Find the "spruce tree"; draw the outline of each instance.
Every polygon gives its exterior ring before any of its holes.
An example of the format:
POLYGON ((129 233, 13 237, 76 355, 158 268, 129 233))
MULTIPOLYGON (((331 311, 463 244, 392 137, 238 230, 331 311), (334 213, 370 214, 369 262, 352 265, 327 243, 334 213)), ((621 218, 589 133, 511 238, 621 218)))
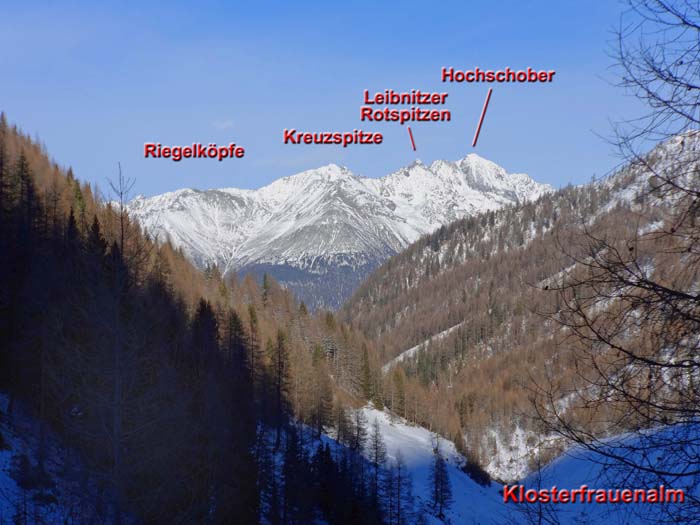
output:
POLYGON ((93 222, 88 233, 87 242, 87 252, 101 259, 105 254, 107 249, 107 243, 102 235, 99 222, 96 214, 93 218, 93 222))

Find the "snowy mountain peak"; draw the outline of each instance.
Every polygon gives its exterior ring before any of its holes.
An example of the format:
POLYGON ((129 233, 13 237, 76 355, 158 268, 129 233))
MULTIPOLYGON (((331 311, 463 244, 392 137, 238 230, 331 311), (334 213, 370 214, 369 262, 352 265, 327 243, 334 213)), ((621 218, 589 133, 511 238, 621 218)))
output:
POLYGON ((492 161, 484 158, 475 153, 469 153, 464 157, 455 161, 455 164, 459 165, 463 167, 472 166, 478 166, 487 167, 493 170, 499 170, 505 172, 503 168, 492 161))
POLYGON ((340 179, 353 178, 357 177, 347 168, 333 163, 331 163, 315 169, 307 170, 295 176, 305 175, 312 177, 316 176, 317 177, 325 178, 329 180, 340 179))
POLYGON ((425 167, 425 164, 419 159, 417 159, 409 165, 406 169, 410 172, 412 168, 419 167, 425 167))
POLYGON ((307 180, 311 179, 329 181, 342 180, 350 178, 356 178, 356 176, 346 167, 332 163, 314 169, 310 169, 278 180, 284 181, 301 180, 307 180))
POLYGON ((257 190, 224 189, 208 190, 184 189, 148 198, 138 197, 129 203, 129 212, 153 235, 163 239, 168 238, 200 267, 216 263, 224 272, 237 271, 267 272, 291 288, 311 307, 326 306, 337 307, 351 294, 368 272, 421 236, 459 218, 519 201, 535 198, 552 189, 523 174, 511 175, 495 163, 472 154, 456 162, 436 161, 428 166, 419 160, 383 178, 374 179, 357 176, 346 167, 330 164, 279 179, 257 190))
MULTIPOLYGON (((419 159, 417 159, 408 165, 400 168, 400 169, 384 178, 385 179, 392 176, 413 177, 423 175, 425 175, 427 170, 430 169, 419 159)), ((382 179, 378 179, 381 181, 382 179)))

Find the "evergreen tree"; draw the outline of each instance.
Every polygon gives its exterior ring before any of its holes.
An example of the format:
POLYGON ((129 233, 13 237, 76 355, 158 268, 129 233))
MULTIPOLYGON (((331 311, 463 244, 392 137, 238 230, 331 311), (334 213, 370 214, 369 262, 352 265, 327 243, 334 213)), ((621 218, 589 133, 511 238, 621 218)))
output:
POLYGON ((367 401, 372 400, 374 396, 373 390, 371 368, 369 360, 369 355, 368 348, 364 342, 362 345, 362 358, 361 381, 361 388, 363 396, 367 401))
POLYGON ((301 433, 303 429, 299 430, 291 424, 286 435, 283 471, 284 484, 282 509, 283 523, 310 523, 312 519, 312 505, 310 499, 310 493, 307 486, 309 477, 308 466, 304 449, 301 443, 301 433))
POLYGON ((393 374, 393 387, 391 403, 391 409, 400 415, 405 416, 405 384, 406 380, 405 373, 402 367, 395 367, 393 374))
POLYGON ((263 306, 267 306, 269 301, 270 287, 270 281, 267 273, 263 273, 262 290, 262 294, 263 306))
POLYGON ((78 180, 73 180, 73 207, 77 212, 77 216, 78 222, 81 227, 83 232, 85 231, 86 223, 86 202, 80 184, 78 180))
POLYGON ((312 419, 314 430, 315 428, 316 437, 320 437, 324 429, 324 426, 332 424, 333 410, 333 388, 321 347, 317 344, 313 351, 312 363, 314 370, 314 403, 312 419))
POLYGON ((254 305, 250 304, 248 307, 249 321, 249 364, 254 382, 256 381, 257 377, 260 373, 259 369, 261 365, 259 353, 260 353, 260 342, 258 320, 257 312, 254 305))
POLYGON ((341 444, 349 447, 353 436, 352 426, 352 422, 349 417, 345 408, 340 401, 337 401, 334 408, 334 416, 336 432, 336 439, 341 444))
POLYGON ((321 511, 326 519, 330 519, 334 511, 334 503, 335 495, 334 490, 337 480, 337 469, 332 457, 329 444, 319 443, 316 453, 313 460, 313 470, 316 483, 316 500, 321 511))
POLYGON ((387 455, 386 447, 377 418, 373 421, 369 439, 368 450, 369 460, 372 466, 372 474, 370 486, 370 495, 375 504, 379 502, 381 471, 386 461, 387 455))
POLYGON ((7 126, 4 113, 0 113, 0 219, 5 219, 4 218, 5 208, 5 189, 7 182, 7 178, 6 174, 8 163, 8 157, 6 149, 5 140, 7 126))
POLYGON ((366 418, 361 410, 354 410, 352 421, 352 434, 349 445, 351 450, 359 454, 365 449, 367 438, 367 425, 366 418))
POLYGON ((226 321, 224 352, 228 360, 229 390, 229 413, 226 419, 225 430, 227 438, 220 446, 226 466, 221 482, 225 489, 221 499, 227 510, 227 521, 235 521, 242 524, 258 523, 259 499, 257 466, 253 452, 256 442, 256 424, 255 403, 252 393, 252 379, 247 361, 248 357, 247 340, 240 317, 234 310, 229 310, 226 321))
MULTIPOLYGON (((55 516, 58 521, 89 523, 268 523, 378 523, 377 513, 361 477, 361 455, 347 452, 334 462, 329 445, 320 448, 311 466, 304 442, 304 432, 293 426, 288 395, 317 395, 315 427, 319 433, 333 422, 334 387, 323 350, 315 351, 312 358, 292 345, 320 332, 343 368, 360 364, 361 352, 346 328, 332 319, 308 317, 298 324, 297 309, 288 294, 267 293, 267 309, 255 311, 263 296, 253 285, 244 297, 234 284, 225 286, 214 268, 209 270, 210 283, 187 262, 181 251, 154 243, 131 224, 124 210, 126 181, 118 186, 119 206, 99 202, 70 172, 65 175, 17 132, 8 129, 0 116, 0 388, 10 394, 9 413, 16 397, 38 420, 37 450, 32 450, 32 470, 50 459, 68 473, 81 493, 71 495, 70 516, 55 516), (291 373, 313 361, 314 386, 289 381, 291 373), (284 323, 295 331, 271 337, 268 357, 259 352, 260 341, 284 323), (65 456, 42 438, 50 427, 71 452, 65 456), (250 304, 245 322, 229 305, 250 304), (256 367, 260 389, 253 389, 252 366, 256 367), (83 219, 89 209, 93 221, 83 219), (14 135, 8 148, 5 138, 14 135)), ((342 439, 359 452, 365 445, 364 423, 342 411, 342 439)), ((19 519, 32 519, 27 511, 19 519)))
POLYGON ((264 427, 258 434, 258 438, 256 444, 256 448, 261 504, 261 514, 264 519, 259 521, 268 523, 271 525, 280 525, 282 522, 282 511, 281 492, 274 452, 269 443, 269 438, 264 427))
POLYGON ((401 451, 399 451, 394 462, 387 471, 384 477, 384 491, 386 520, 389 525, 406 525, 413 524, 415 516, 413 501, 413 489, 412 480, 401 451))
POLYGON ((102 235, 99 222, 96 214, 93 218, 93 222, 88 233, 86 247, 88 253, 101 259, 105 255, 107 248, 107 243, 102 235))
POLYGON ((276 431, 275 446, 275 450, 279 449, 280 445, 282 425, 285 414, 285 395, 287 390, 288 372, 288 353, 286 335, 283 330, 279 329, 277 335, 276 345, 274 347, 273 371, 274 381, 275 411, 275 427, 276 431))
POLYGON ((203 378, 210 360, 218 351, 218 323, 213 310, 209 302, 204 299, 200 299, 194 319, 192 332, 193 336, 193 359, 194 369, 199 378, 203 378))
POLYGON ((432 500, 433 510, 439 519, 444 519, 446 511, 453 502, 451 484, 448 473, 445 460, 440 450, 439 437, 436 436, 436 444, 433 450, 433 464, 431 469, 430 478, 432 489, 432 500))

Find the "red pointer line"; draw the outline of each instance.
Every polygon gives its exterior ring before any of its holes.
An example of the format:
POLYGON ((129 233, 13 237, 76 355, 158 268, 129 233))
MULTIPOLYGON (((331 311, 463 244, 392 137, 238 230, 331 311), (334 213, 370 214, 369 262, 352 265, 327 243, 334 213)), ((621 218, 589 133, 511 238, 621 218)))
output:
POLYGON ((489 88, 485 101, 476 131, 474 137, 472 147, 476 147, 477 142, 483 122, 488 105, 491 97, 492 92, 492 88, 489 88))
POLYGON ((412 145, 413 150, 416 151, 416 147, 413 135, 410 127, 407 126, 408 131, 412 145))

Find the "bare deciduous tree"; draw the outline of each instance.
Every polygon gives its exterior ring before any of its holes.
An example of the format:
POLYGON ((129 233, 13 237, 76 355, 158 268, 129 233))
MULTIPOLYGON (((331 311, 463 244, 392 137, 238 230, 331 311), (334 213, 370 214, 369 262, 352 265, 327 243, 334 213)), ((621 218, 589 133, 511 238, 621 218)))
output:
POLYGON ((700 502, 697 491, 700 479, 700 245, 700 135, 697 130, 700 87, 700 5, 691 1, 630 0, 617 35, 615 57, 622 72, 621 84, 648 106, 648 114, 615 127, 615 143, 630 165, 626 173, 640 183, 636 200, 618 211, 629 219, 624 230, 612 230, 604 224, 585 225, 561 243, 574 268, 548 289, 558 295, 559 309, 548 314, 564 328, 561 345, 577 371, 574 382, 565 386, 554 377, 537 387, 536 410, 549 429, 592 451, 608 467, 602 471, 631 486, 649 487, 661 484, 686 489, 686 504, 648 513, 643 517, 653 522, 700 523, 700 502), (641 152, 657 140, 667 141, 649 155, 641 152))

